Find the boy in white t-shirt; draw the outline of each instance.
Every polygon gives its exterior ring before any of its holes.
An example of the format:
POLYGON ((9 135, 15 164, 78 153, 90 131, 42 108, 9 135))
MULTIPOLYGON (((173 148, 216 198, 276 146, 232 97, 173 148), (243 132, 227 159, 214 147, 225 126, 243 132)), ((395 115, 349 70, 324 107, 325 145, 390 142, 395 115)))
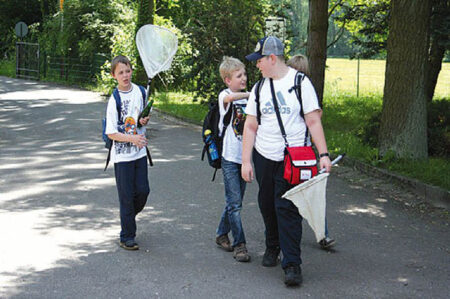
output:
MULTIPOLYGON (((110 97, 107 108, 107 119, 105 132, 113 142, 113 146, 111 150, 111 161, 114 162, 114 168, 120 206, 120 218, 121 222, 120 243, 121 247, 128 250, 136 250, 140 248, 135 241, 136 231, 136 215, 144 208, 150 191, 148 179, 147 162, 146 158, 147 154, 146 150, 147 140, 145 136, 145 127, 137 128, 138 117, 144 106, 144 99, 139 87, 131 82, 132 72, 132 67, 128 58, 124 56, 116 56, 111 63, 111 74, 118 83, 117 89, 118 89, 121 101, 120 113, 119 114, 114 97, 110 97)), ((149 121, 149 117, 140 119, 140 124, 144 126, 149 121)))
POLYGON ((220 133, 223 138, 222 160, 221 164, 223 172, 226 205, 222 214, 217 231, 216 243, 223 249, 227 251, 234 251, 233 257, 240 262, 247 262, 251 260, 246 247, 246 242, 241 220, 240 212, 242 208, 242 202, 245 190, 246 184, 241 176, 242 136, 245 118, 245 109, 249 93, 242 91, 246 89, 247 77, 244 64, 239 60, 235 58, 225 56, 219 68, 220 74, 224 82, 228 88, 220 92, 218 99, 220 115, 219 126, 220 133), (228 236, 230 230, 233 236, 233 244, 231 245, 228 236))
MULTIPOLYGON (((282 267, 285 273, 285 285, 290 286, 298 286, 302 283, 300 248, 302 233, 302 218, 296 206, 289 200, 281 197, 284 193, 292 187, 283 177, 284 167, 283 163, 285 144, 276 115, 270 86, 272 82, 281 117, 286 133, 289 146, 304 146, 307 127, 313 137, 320 157, 320 167, 330 171, 331 166, 324 134, 320 118, 320 109, 315 91, 309 79, 305 78, 301 83, 302 103, 304 118, 300 116, 300 106, 296 93, 292 91, 295 83, 296 70, 287 66, 284 59, 284 45, 277 37, 269 36, 258 41, 255 52, 245 57, 251 61, 257 61, 256 65, 265 79, 261 86, 259 101, 259 112, 257 111, 255 87, 251 90, 246 111, 247 115, 243 137, 242 168, 242 176, 246 182, 251 182, 253 178, 252 155, 255 169, 255 176, 259 186, 258 200, 259 206, 265 225, 266 249, 263 258, 262 265, 268 267, 276 266, 281 248, 283 254, 282 267)), ((308 138, 307 145, 311 145, 308 138)))

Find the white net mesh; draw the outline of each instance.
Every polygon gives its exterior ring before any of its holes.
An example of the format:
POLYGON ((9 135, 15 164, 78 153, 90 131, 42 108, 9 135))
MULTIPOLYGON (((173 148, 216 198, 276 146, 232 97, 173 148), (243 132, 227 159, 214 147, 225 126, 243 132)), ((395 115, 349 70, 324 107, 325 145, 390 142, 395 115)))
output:
POLYGON ((311 179, 291 189, 282 196, 292 201, 299 210, 300 215, 308 221, 308 223, 314 231, 317 243, 325 237, 325 225, 326 203, 326 186, 329 173, 324 173, 318 175, 311 179))
POLYGON ((169 69, 178 46, 178 40, 175 34, 167 29, 154 25, 149 24, 141 27, 138 31, 136 37, 136 42, 139 53, 148 77, 152 78, 158 73, 169 69))

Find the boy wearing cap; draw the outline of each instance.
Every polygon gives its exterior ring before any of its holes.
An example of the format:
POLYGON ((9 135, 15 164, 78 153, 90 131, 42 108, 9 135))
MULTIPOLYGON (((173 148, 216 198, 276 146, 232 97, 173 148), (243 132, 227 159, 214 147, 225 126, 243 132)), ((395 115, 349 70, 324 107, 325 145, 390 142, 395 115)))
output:
POLYGON ((259 95, 259 105, 260 115, 257 111, 255 85, 251 91, 246 110, 247 116, 243 135, 242 176, 245 181, 251 182, 255 176, 259 186, 258 201, 261 213, 265 224, 266 248, 262 262, 263 266, 270 267, 276 266, 280 250, 283 254, 282 267, 285 273, 285 285, 290 286, 300 285, 302 281, 301 268, 300 245, 302 234, 302 219, 297 208, 291 201, 281 197, 286 191, 292 187, 283 177, 284 167, 283 163, 285 144, 280 129, 274 107, 270 85, 273 84, 277 102, 288 140, 290 146, 303 146, 305 132, 308 127, 320 156, 320 167, 325 168, 328 173, 331 169, 331 163, 320 118, 320 109, 315 91, 309 79, 305 77, 301 84, 304 119, 300 116, 300 105, 296 95, 292 88, 295 83, 296 70, 287 66, 284 59, 284 45, 277 37, 269 36, 258 41, 254 53, 246 56, 247 60, 256 61, 256 65, 265 79, 261 84, 259 95), (255 170, 254 174, 251 162, 252 157, 255 170))

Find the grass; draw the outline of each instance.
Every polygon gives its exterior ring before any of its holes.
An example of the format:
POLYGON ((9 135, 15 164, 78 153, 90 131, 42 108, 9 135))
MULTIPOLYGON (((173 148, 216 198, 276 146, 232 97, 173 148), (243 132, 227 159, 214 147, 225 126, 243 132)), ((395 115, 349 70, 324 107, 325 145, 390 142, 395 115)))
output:
POLYGON ((0 63, 0 76, 4 76, 14 78, 16 73, 16 67, 15 60, 1 60, 0 63))
POLYGON ((162 93, 156 93, 155 98, 154 107, 174 116, 192 121, 196 123, 201 124, 208 110, 208 106, 193 101, 193 94, 185 93, 167 92, 162 93))
MULTIPOLYGON (((357 60, 352 60, 340 58, 328 58, 326 65, 327 65, 325 77, 325 96, 350 95, 357 96, 357 60)), ((360 60, 359 96, 363 96, 378 95, 382 97, 384 85, 385 60, 360 60)), ((444 62, 440 73, 438 79, 435 92, 435 98, 449 98, 450 92, 450 63, 444 62)))

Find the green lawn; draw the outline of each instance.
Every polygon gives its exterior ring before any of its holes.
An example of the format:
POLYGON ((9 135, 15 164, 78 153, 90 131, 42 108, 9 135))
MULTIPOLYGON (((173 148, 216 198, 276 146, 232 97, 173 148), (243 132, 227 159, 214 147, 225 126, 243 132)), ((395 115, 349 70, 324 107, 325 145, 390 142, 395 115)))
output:
MULTIPOLYGON (((325 86, 325 96, 346 95, 356 96, 357 92, 357 60, 353 60, 337 58, 329 58, 326 63, 325 86)), ((370 95, 382 95, 384 86, 385 60, 360 60, 359 96, 370 95)), ((449 98, 450 94, 450 63, 442 63, 442 69, 439 75, 435 93, 435 98, 449 98)))

